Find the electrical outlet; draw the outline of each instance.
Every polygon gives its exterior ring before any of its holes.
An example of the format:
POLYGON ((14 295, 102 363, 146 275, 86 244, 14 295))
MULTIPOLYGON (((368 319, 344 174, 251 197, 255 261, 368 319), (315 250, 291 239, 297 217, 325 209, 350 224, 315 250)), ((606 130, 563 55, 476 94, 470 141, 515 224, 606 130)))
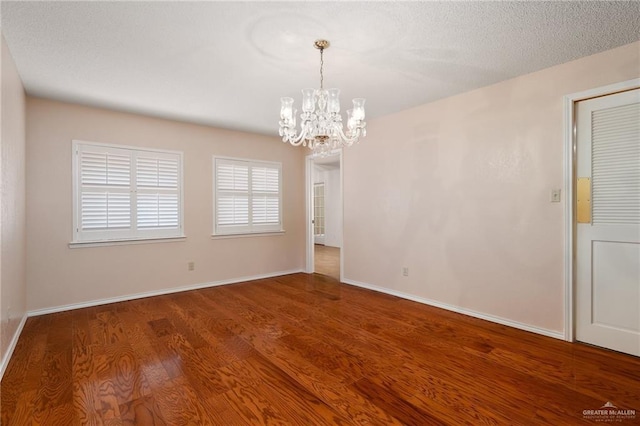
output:
POLYGON ((190 271, 194 271, 195 269, 195 262, 191 261, 189 262, 188 263, 188 270, 190 271))
POLYGON ((553 189, 551 190, 551 194, 550 201, 553 202, 560 202, 561 200, 561 190, 559 189, 553 189))
POLYGON ((409 268, 407 267, 403 267, 402 270, 402 275, 406 277, 410 276, 409 275, 409 268))

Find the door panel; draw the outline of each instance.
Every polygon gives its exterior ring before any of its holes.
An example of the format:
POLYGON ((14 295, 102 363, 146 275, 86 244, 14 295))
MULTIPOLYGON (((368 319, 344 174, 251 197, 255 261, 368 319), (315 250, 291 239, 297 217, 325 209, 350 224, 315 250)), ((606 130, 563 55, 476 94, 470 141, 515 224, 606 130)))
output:
POLYGON ((599 325, 637 332, 640 332, 640 325, 638 318, 640 295, 638 283, 640 279, 640 245, 636 244, 605 241, 593 241, 592 250, 593 255, 592 276, 593 308, 593 323, 599 325), (618 309, 619 306, 626 309, 618 309), (609 309, 614 306, 617 309, 609 309))
POLYGON ((578 195, 578 222, 576 226, 576 338, 581 341, 640 356, 640 89, 578 102, 576 106, 577 128, 576 167, 579 184, 578 195), (591 186, 585 190, 584 184, 591 186))

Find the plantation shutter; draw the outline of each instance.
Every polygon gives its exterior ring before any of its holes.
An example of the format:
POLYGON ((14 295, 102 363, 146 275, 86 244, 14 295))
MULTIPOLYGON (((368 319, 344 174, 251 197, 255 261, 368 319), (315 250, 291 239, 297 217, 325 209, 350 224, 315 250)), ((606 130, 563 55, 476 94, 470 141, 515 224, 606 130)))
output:
POLYGON ((137 202, 137 229, 178 229, 180 222, 179 193, 179 178, 180 172, 178 156, 170 154, 158 154, 150 155, 146 153, 137 155, 136 162, 137 202))
POLYGON ((280 179, 281 164, 277 163, 271 163, 219 158, 214 158, 215 213, 214 224, 214 234, 226 234, 281 231, 281 202, 280 179))
POLYGON ((217 168, 217 211, 218 225, 230 228, 241 227, 249 226, 249 166, 240 162, 226 161, 220 161, 217 168))
POLYGON ((89 143, 74 141, 74 203, 75 225, 73 242, 122 240, 182 236, 182 199, 181 195, 182 157, 181 153, 173 152, 122 148, 111 145, 89 143))
POLYGON ((95 238, 104 238, 111 234, 117 235, 124 234, 131 229, 132 218, 130 185, 131 181, 131 159, 129 153, 125 150, 103 147, 82 146, 78 150, 80 168, 79 172, 80 188, 79 222, 77 226, 80 232, 92 232, 95 238))
POLYGON ((252 167, 252 195, 253 207, 252 214, 253 224, 278 224, 280 219, 279 202, 279 169, 275 167, 252 167))

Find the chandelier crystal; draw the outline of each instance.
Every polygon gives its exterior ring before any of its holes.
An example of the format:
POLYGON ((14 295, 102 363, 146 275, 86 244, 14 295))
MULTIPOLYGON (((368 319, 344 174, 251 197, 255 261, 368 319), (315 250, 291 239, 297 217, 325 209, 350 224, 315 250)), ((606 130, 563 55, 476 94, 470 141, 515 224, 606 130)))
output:
POLYGON ((300 133, 297 133, 296 118, 297 110, 293 108, 294 98, 287 97, 281 98, 280 128, 279 133, 282 138, 283 142, 288 142, 295 146, 307 146, 312 150, 314 155, 326 155, 336 149, 353 145, 366 135, 365 111, 364 107, 365 99, 361 98, 353 99, 353 109, 347 110, 347 118, 346 129, 344 129, 340 112, 339 89, 324 89, 323 72, 323 51, 331 45, 327 40, 316 40, 314 44, 315 48, 320 50, 320 89, 306 88, 302 90, 302 112, 300 116, 300 133))

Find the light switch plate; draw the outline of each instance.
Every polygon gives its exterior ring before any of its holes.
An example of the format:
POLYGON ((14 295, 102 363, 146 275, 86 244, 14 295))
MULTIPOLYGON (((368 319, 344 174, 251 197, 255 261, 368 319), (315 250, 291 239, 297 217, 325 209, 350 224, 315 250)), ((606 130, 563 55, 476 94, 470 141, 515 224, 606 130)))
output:
POLYGON ((553 189, 551 190, 551 194, 550 201, 553 202, 560 202, 561 200, 561 190, 559 189, 553 189))

